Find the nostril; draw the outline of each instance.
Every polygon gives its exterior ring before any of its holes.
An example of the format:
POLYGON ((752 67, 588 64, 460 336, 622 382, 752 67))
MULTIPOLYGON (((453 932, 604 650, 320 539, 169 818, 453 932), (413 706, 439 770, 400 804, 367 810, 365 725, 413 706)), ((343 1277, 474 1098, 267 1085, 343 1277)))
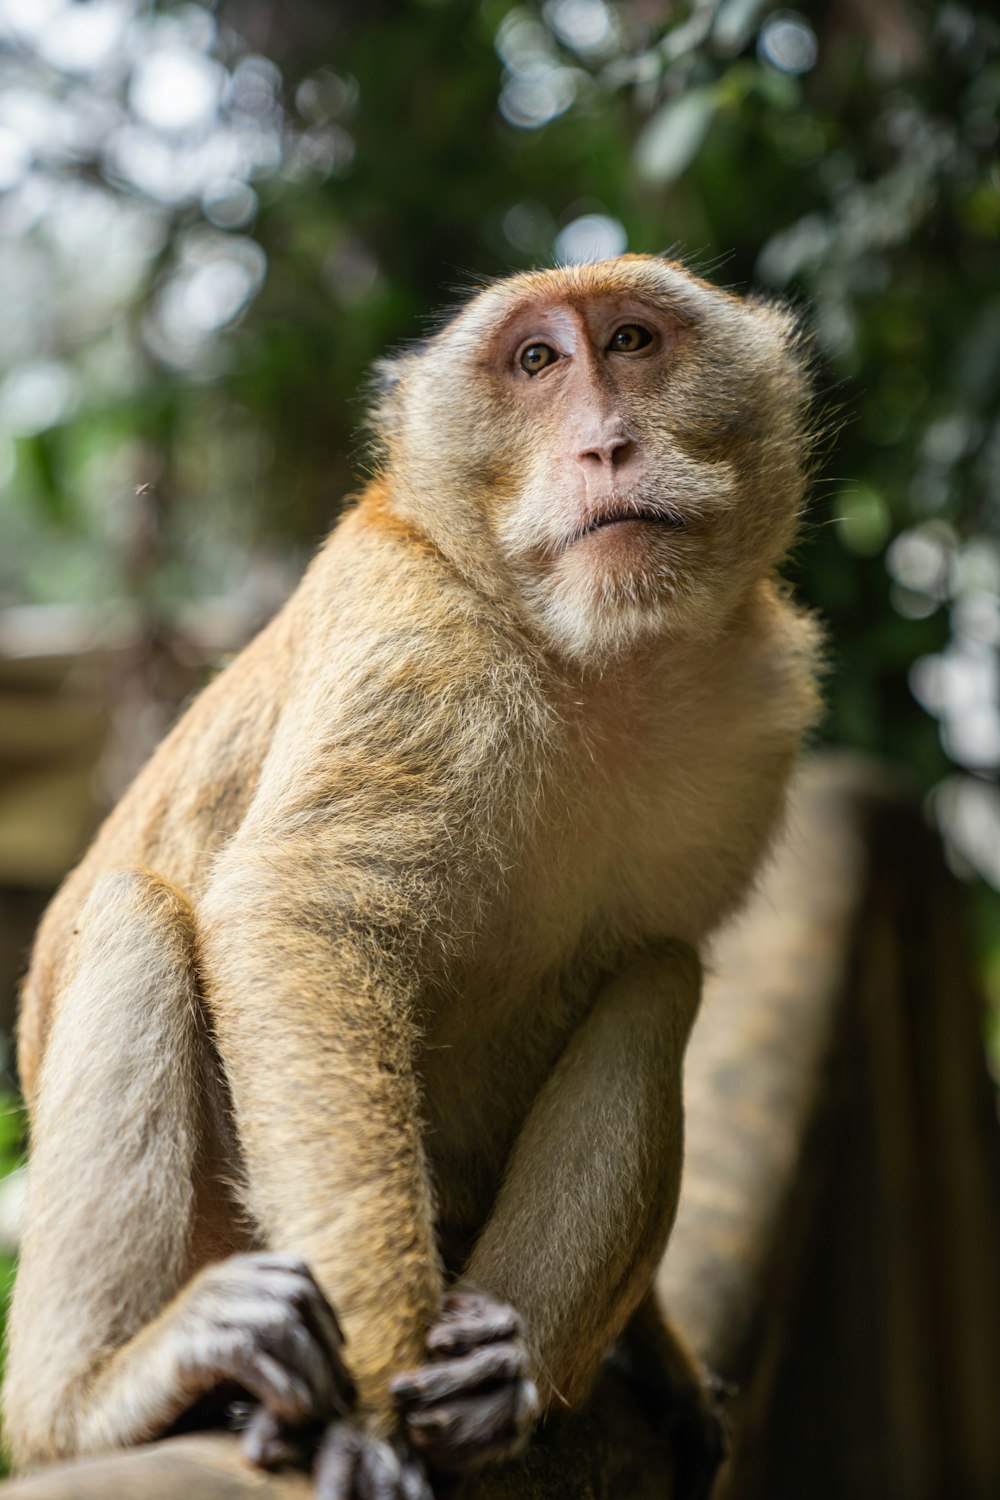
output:
POLYGON ((595 442, 580 452, 580 460, 586 464, 596 464, 600 466, 619 467, 627 461, 634 448, 633 440, 624 436, 617 436, 595 442))

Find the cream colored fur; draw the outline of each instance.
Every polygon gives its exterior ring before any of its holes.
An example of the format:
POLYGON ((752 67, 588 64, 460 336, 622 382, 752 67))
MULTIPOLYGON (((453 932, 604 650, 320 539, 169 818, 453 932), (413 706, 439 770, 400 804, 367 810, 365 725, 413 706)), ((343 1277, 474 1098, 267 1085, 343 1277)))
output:
MULTIPOLYGON (((376 410, 379 476, 334 532, 283 613, 193 705, 110 818, 44 918, 25 995, 19 1060, 33 1115, 28 1230, 14 1305, 6 1402, 8 1438, 21 1462, 139 1440, 163 1429, 219 1372, 223 1304, 259 1333, 301 1257, 339 1314, 371 1430, 392 1430, 387 1384, 395 1371, 418 1363, 447 1278, 462 1274, 522 1312, 544 1402, 580 1399, 604 1353, 643 1300, 674 1215, 681 1160, 680 1063, 699 993, 697 950, 745 895, 780 820, 786 779, 815 710, 815 629, 787 600, 774 574, 802 506, 804 385, 794 331, 784 313, 728 296, 660 260, 629 257, 603 265, 513 278, 485 291, 436 337, 393 367, 376 410), (622 507, 654 505, 679 520, 648 543, 587 535, 599 471, 583 458, 592 418, 631 446, 622 507), (513 342, 537 326, 577 352, 553 374, 525 384, 513 342), (644 363, 605 358, 602 329, 616 309, 659 330, 644 363), (260 1253, 293 1257, 273 1271, 260 1253)), ((258 1392, 286 1415, 332 1400, 329 1378, 305 1352, 301 1389, 258 1392)))

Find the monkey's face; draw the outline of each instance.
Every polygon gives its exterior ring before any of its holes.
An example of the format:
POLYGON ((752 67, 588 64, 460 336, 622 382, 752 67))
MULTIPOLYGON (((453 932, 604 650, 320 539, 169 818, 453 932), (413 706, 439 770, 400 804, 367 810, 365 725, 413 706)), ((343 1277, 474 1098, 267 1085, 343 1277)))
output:
POLYGON ((486 570, 502 575, 549 646, 578 659, 600 659, 658 634, 697 632, 702 636, 720 626, 750 583, 774 566, 790 541, 801 497, 803 379, 787 314, 727 295, 659 259, 626 256, 618 261, 512 278, 483 292, 417 354, 404 358, 385 433, 395 496, 444 552, 482 578, 486 570))

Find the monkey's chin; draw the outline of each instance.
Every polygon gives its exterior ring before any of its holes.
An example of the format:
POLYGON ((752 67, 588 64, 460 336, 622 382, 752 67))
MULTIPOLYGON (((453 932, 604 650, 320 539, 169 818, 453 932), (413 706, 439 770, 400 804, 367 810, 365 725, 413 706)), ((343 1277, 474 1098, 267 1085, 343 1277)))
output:
POLYGON ((689 594, 674 570, 651 559, 646 548, 638 565, 633 540, 615 536, 620 527, 616 526, 588 536, 570 550, 575 553, 585 551, 589 556, 564 554, 550 574, 531 591, 531 603, 544 635, 558 654, 581 664, 605 664, 647 644, 689 630, 692 624, 689 594))

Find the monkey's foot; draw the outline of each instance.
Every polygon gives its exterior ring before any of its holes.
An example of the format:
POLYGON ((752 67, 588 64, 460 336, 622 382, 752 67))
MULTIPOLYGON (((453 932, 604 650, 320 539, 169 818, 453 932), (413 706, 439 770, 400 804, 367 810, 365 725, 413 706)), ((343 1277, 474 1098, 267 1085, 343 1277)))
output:
POLYGON ((401 1373, 390 1383, 390 1392, 402 1416, 404 1428, 412 1444, 432 1468, 454 1472, 513 1456, 522 1448, 540 1410, 537 1391, 528 1373, 528 1357, 519 1316, 513 1309, 480 1292, 466 1288, 445 1294, 440 1317, 425 1340, 429 1361, 414 1371, 401 1373))
POLYGON ((336 1422, 326 1431, 313 1472, 314 1500, 434 1500, 421 1458, 411 1451, 405 1439, 386 1440, 373 1437, 351 1419, 336 1422))
POLYGON ((673 1500, 708 1500, 717 1474, 728 1453, 729 1443, 724 1403, 730 1389, 718 1378, 710 1375, 703 1386, 683 1393, 675 1402, 666 1420, 673 1457, 673 1500))

